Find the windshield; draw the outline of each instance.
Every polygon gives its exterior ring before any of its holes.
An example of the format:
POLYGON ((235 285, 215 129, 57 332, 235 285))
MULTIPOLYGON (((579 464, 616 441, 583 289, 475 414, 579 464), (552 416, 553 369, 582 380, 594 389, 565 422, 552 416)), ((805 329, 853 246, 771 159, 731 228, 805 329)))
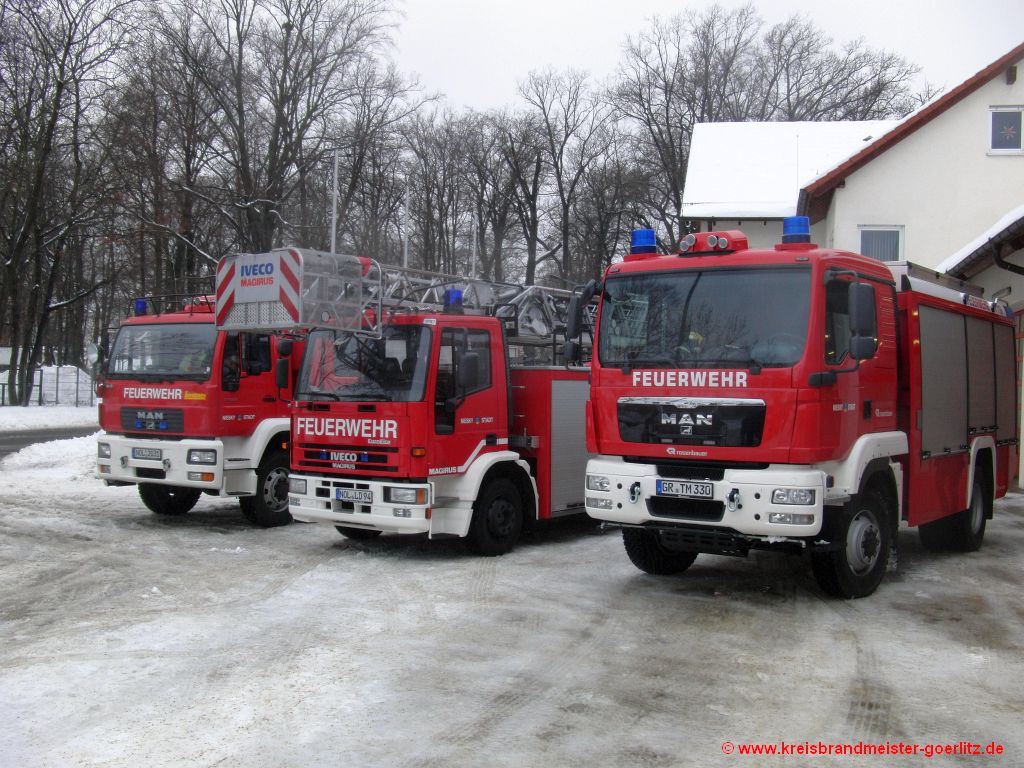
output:
POLYGON ((803 354, 807 333, 810 296, 810 270, 773 268, 662 272, 614 277, 606 280, 602 304, 599 334, 599 360, 604 367, 651 368, 710 366, 787 367, 796 363, 803 354))
POLYGON ((328 330, 318 330, 309 335, 296 397, 307 400, 386 401, 391 402, 414 402, 423 400, 429 364, 431 337, 429 329, 414 325, 386 326, 381 338, 369 338, 328 330))
POLYGON ((210 375, 217 330, 212 323, 181 323, 173 324, 131 325, 122 327, 116 337, 108 366, 107 375, 109 379, 163 380, 187 380, 206 381, 210 375))

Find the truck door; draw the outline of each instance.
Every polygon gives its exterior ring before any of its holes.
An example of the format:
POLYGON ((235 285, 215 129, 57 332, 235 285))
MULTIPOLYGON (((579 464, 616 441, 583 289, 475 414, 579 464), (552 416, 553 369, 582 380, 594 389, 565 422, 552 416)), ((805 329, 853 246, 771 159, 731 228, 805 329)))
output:
POLYGON ((277 390, 273 369, 270 338, 268 334, 244 332, 225 334, 224 348, 219 372, 223 394, 223 410, 222 417, 225 435, 246 435, 251 433, 258 422, 268 416, 277 399, 277 390))
POLYGON ((502 355, 502 350, 488 330, 459 327, 445 327, 440 334, 434 389, 434 423, 435 449, 431 454, 430 463, 437 474, 463 473, 475 457, 496 445, 499 435, 505 435, 507 418, 500 407, 500 393, 505 392, 505 383, 494 381, 495 355, 502 355))
POLYGON ((852 276, 844 274, 831 277, 825 285, 825 362, 838 372, 834 389, 836 398, 831 408, 823 413, 823 440, 834 446, 837 456, 845 455, 857 438, 863 434, 894 429, 896 424, 895 327, 895 311, 890 290, 880 284, 870 284, 874 299, 870 317, 873 328, 871 334, 876 339, 877 349, 873 358, 856 363, 850 355, 850 322, 849 289, 852 276))

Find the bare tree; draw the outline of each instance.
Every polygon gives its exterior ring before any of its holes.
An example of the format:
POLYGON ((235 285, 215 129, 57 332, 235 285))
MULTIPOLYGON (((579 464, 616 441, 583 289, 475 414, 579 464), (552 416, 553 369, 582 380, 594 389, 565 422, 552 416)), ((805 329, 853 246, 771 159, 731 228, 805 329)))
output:
POLYGON ((407 141, 412 157, 407 175, 408 180, 410 213, 416 232, 415 240, 418 244, 419 267, 453 274, 466 266, 465 262, 460 266, 457 259, 458 245, 464 228, 468 230, 468 221, 463 220, 469 205, 464 184, 466 165, 464 150, 466 131, 465 122, 448 112, 435 112, 428 115, 419 115, 412 120, 407 133, 407 141))
POLYGON ((8 379, 11 400, 27 404, 31 395, 31 372, 41 361, 47 329, 54 314, 82 299, 96 287, 71 283, 76 293, 58 296, 57 289, 71 253, 81 246, 81 233, 95 217, 104 193, 102 172, 105 165, 94 131, 100 100, 109 86, 113 62, 126 38, 131 2, 115 0, 48 0, 37 3, 17 3, 5 9, 1 18, 4 43, 0 52, 0 100, 3 104, 3 190, 0 194, 0 256, 3 266, 0 299, 6 332, 12 345, 12 364, 8 379))
POLYGON ((311 166, 320 160, 319 146, 331 144, 331 117, 344 112, 361 90, 357 70, 386 39, 387 0, 214 0, 214 5, 201 5, 202 0, 184 0, 169 13, 191 20, 211 47, 212 58, 187 62, 198 75, 220 115, 224 153, 218 168, 223 199, 230 202, 220 211, 236 228, 240 248, 264 251, 273 247, 283 226, 281 209, 311 166))
POLYGON ((895 54, 870 50, 860 39, 850 42, 838 51, 832 49, 833 40, 805 17, 795 16, 771 28, 762 38, 756 54, 755 78, 750 100, 753 110, 751 120, 862 120, 887 118, 904 115, 914 107, 914 98, 909 89, 912 79, 920 70, 895 54))
POLYGON ((501 114, 497 119, 503 138, 501 150, 511 174, 515 214, 519 222, 526 250, 525 271, 524 281, 528 286, 536 282, 537 269, 547 260, 558 254, 560 244, 548 249, 541 230, 543 211, 541 197, 549 171, 542 126, 536 115, 515 115, 501 114))
POLYGON ((654 18, 648 30, 627 39, 623 62, 609 97, 616 110, 631 122, 638 160, 646 176, 649 190, 648 210, 668 248, 674 246, 690 225, 682 218, 682 199, 693 125, 702 122, 761 120, 853 120, 903 116, 917 104, 909 89, 916 68, 894 54, 873 51, 857 40, 836 51, 830 38, 799 15, 764 31, 764 24, 752 4, 729 10, 715 4, 705 9, 665 19, 654 18))
POLYGON ((590 89, 587 76, 581 72, 571 71, 561 74, 550 71, 533 72, 521 87, 521 95, 539 118, 557 200, 557 217, 561 248, 560 272, 563 282, 571 283, 575 274, 571 242, 571 210, 578 187, 594 161, 604 149, 602 128, 609 115, 606 106, 590 89))

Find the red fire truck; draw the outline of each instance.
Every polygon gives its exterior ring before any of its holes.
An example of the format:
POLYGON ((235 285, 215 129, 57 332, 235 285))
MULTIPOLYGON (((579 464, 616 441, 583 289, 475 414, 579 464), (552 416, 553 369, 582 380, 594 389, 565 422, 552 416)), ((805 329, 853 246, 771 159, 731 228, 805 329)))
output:
MULTIPOLYGON (((916 526, 926 547, 978 550, 996 498, 1003 496, 1017 474, 1017 405, 1013 325, 1004 306, 984 300, 971 286, 906 263, 891 264, 811 244, 806 217, 786 220, 784 242, 773 249, 749 249, 741 231, 688 234, 679 254, 657 255, 652 230, 637 230, 632 253, 581 292, 579 299, 600 298, 587 411, 588 448, 597 455, 586 467, 587 514, 622 528, 626 552, 637 567, 655 575, 685 571, 700 553, 746 556, 752 548, 786 548, 807 553, 817 582, 826 593, 844 597, 863 597, 875 591, 895 553, 899 521, 916 526)), ((569 312, 570 337, 581 327, 577 313, 569 312)))
POLYGON ((588 369, 558 364, 569 292, 515 286, 384 266, 367 259, 288 248, 266 254, 228 257, 218 271, 218 323, 224 328, 285 332, 303 329, 309 333, 292 407, 290 510, 295 519, 329 524, 349 538, 367 539, 385 532, 465 537, 471 549, 487 556, 508 552, 530 522, 583 512, 583 480, 586 463, 584 409, 588 388, 588 369), (242 274, 267 276, 266 284, 255 289, 243 285, 242 274))
POLYGON ((212 296, 191 297, 146 297, 135 300, 134 313, 120 325, 96 390, 100 396, 99 417, 103 431, 98 440, 98 476, 109 485, 137 485, 142 500, 153 513, 178 516, 191 510, 202 493, 238 497, 243 515, 253 523, 267 528, 291 522, 287 503, 290 376, 279 386, 274 369, 291 342, 284 343, 268 334, 217 331, 212 296))

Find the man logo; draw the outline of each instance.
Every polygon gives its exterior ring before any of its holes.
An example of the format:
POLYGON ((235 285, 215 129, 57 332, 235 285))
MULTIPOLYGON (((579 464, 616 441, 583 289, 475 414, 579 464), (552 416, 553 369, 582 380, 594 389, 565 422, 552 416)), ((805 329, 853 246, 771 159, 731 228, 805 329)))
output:
POLYGON ((697 426, 712 426, 713 418, 713 414, 689 413, 661 413, 661 425, 677 425, 681 427, 690 427, 692 432, 692 427, 697 426))

